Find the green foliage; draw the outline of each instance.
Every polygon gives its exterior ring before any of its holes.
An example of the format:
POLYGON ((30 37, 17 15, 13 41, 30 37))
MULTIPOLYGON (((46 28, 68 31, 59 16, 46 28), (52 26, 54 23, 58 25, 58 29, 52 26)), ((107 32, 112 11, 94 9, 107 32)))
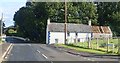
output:
POLYGON ((0 45, 2 43, 2 39, 0 37, 0 45))
MULTIPOLYGON (((65 13, 64 15, 65 3, 63 2, 27 2, 25 7, 20 8, 15 14, 14 17, 15 25, 17 28, 18 33, 17 31, 18 36, 27 37, 36 42, 40 42, 45 43, 46 33, 46 28, 47 22, 46 22, 49 17, 53 23, 54 22, 64 23, 64 17, 65 13)), ((96 12, 96 8, 94 4, 95 3, 76 3, 71 2, 67 3, 67 8, 68 22, 71 23, 80 23, 87 24, 88 19, 85 18, 88 17, 91 21, 92 19, 92 23, 96 25, 97 16, 96 12)))
POLYGON ((111 28, 113 32, 114 36, 119 36, 120 32, 120 31, 117 30, 120 30, 120 2, 101 2, 97 4, 98 10, 98 21, 100 25, 109 25, 111 28))
MULTIPOLYGON (((64 14, 65 10, 64 12, 65 5, 64 7, 64 2, 27 2, 25 7, 20 8, 19 11, 16 12, 14 16, 15 25, 16 25, 18 32, 17 31, 19 37, 20 36, 27 37, 35 41, 45 42, 46 30, 46 23, 48 22, 46 22, 48 18, 50 18, 52 22, 56 22, 63 23, 64 21, 64 14)), ((119 11, 120 7, 120 3, 119 5, 120 2, 113 2, 109 3, 105 2, 101 2, 96 5, 94 3, 88 2, 70 2, 68 3, 67 4, 67 9, 68 21, 66 22, 71 23, 76 23, 87 24, 88 22, 88 20, 90 20, 92 21, 92 25, 109 25, 112 29, 114 35, 119 35, 120 33, 120 9, 119 11), (97 20, 98 17, 98 22, 97 20)))
POLYGON ((106 43, 103 43, 99 46, 102 47, 104 47, 102 48, 106 47, 106 43))
MULTIPOLYGON (((17 28, 18 33, 17 31, 18 36, 27 37, 34 41, 38 42, 42 42, 45 43, 46 33, 46 28, 47 22, 46 22, 48 18, 50 18, 52 23, 53 22, 64 23, 64 21, 65 3, 63 2, 27 2, 25 7, 20 8, 19 11, 16 12, 14 16, 15 25, 17 28)), ((68 23, 73 23, 88 24, 89 19, 90 20, 92 21, 92 25, 108 25, 110 26, 112 30, 114 35, 116 35, 116 36, 120 34, 120 9, 120 2, 100 2, 95 5, 94 3, 90 2, 68 2, 67 5, 67 13, 68 23)))
POLYGON ((45 36, 46 22, 47 14, 45 10, 46 10, 44 4, 40 3, 36 3, 36 4, 33 8, 28 6, 29 7, 23 7, 19 9, 20 10, 16 12, 14 16, 15 25, 16 25, 18 32, 18 36, 27 37, 36 42, 41 42, 45 41, 45 38, 46 34, 45 36))
POLYGON ((88 2, 90 3, 87 2, 77 2, 79 3, 74 3, 74 5, 76 5, 78 9, 79 17, 78 18, 80 19, 81 23, 86 24, 87 24, 89 19, 90 20, 92 21, 92 25, 98 25, 97 22, 98 15, 97 17, 98 13, 97 15, 97 8, 95 4, 93 3, 88 2))
MULTIPOLYGON (((66 22, 71 23, 75 23, 88 24, 88 20, 91 20, 93 25, 97 25, 97 9, 94 3, 85 2, 87 3, 81 2, 82 3, 78 2, 80 3, 74 2, 68 2, 67 5, 67 11, 68 21, 66 22)), ((49 16, 51 19, 51 21, 56 22, 60 22, 61 23, 62 22, 63 24, 64 20, 64 15, 65 9, 64 11, 65 4, 61 2, 59 2, 55 3, 57 2, 49 3, 51 2, 47 3, 47 8, 48 6, 47 10, 48 9, 49 16)))
POLYGON ((16 31, 12 29, 10 29, 9 28, 8 33, 16 33, 16 31))
MULTIPOLYGON (((92 39, 90 42, 91 47, 90 50, 91 49, 104 52, 107 51, 107 40, 103 38, 102 39, 98 39, 98 45, 97 44, 97 42, 96 44, 97 40, 96 39, 92 39), (97 46, 98 46, 98 50, 97 47, 97 46)), ((88 42, 80 42, 76 43, 71 43, 65 46, 75 47, 85 49, 90 49, 88 47, 88 42)), ((119 44, 118 40, 119 42, 118 38, 112 39, 112 37, 109 41, 109 44, 114 44, 115 48, 114 46, 114 53, 117 53, 118 51, 119 46, 117 45, 119 45, 118 42, 119 44)), ((111 45, 110 47, 109 45, 109 51, 112 51, 113 50, 111 45)))
POLYGON ((111 17, 112 20, 110 24, 112 27, 112 28, 114 31, 116 35, 120 35, 120 10, 119 12, 113 13, 111 17))
POLYGON ((10 28, 8 28, 8 30, 4 33, 8 36, 15 36, 17 32, 18 31, 10 28))

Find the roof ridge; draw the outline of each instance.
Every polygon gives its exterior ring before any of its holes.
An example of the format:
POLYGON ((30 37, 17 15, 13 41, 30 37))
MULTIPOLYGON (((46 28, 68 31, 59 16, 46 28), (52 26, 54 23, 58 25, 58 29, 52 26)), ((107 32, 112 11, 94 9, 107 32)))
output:
MULTIPOLYGON (((66 24, 70 24, 81 25, 88 25, 86 24, 82 24, 72 23, 68 23, 66 24)), ((49 24, 65 24, 63 23, 58 23, 52 22, 49 24)))

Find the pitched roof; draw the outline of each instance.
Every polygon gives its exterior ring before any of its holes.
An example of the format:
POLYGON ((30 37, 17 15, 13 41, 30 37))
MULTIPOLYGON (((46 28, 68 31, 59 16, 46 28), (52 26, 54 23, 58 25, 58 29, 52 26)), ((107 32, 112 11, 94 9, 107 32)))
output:
POLYGON ((110 34, 111 32, 110 28, 107 26, 102 26, 102 27, 104 31, 104 33, 110 34))
MULTIPOLYGON (((77 24, 67 23, 67 31, 70 32, 79 32, 83 33, 88 32, 92 32, 91 27, 92 26, 81 24, 77 24)), ((48 26, 48 31, 55 32, 64 32, 64 23, 50 23, 48 26)))
POLYGON ((101 33, 99 27, 100 26, 92 26, 91 29, 92 27, 92 32, 95 33, 101 33))
POLYGON ((110 34, 111 32, 110 28, 108 27, 110 26, 91 26, 92 28, 92 32, 95 33, 103 33, 110 34))

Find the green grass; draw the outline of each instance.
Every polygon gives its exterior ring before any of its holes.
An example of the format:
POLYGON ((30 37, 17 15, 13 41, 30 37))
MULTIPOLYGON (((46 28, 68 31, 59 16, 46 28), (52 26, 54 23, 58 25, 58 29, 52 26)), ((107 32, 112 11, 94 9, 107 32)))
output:
MULTIPOLYGON (((61 46, 66 48, 73 49, 80 52, 86 52, 96 54, 108 54, 107 52, 99 50, 95 50, 86 48, 82 48, 77 46, 66 45, 62 44, 58 44, 55 46, 61 46)), ((117 54, 113 54, 111 55, 115 55, 117 54)), ((108 53, 110 54, 112 53, 108 53)))
POLYGON ((2 41, 0 37, 0 44, 2 44, 2 41))
POLYGON ((109 40, 109 44, 114 44, 115 45, 114 52, 115 53, 112 52, 113 50, 111 46, 109 46, 109 52, 107 53, 106 50, 107 52, 107 45, 106 47, 107 41, 108 40, 104 40, 100 39, 98 41, 98 49, 95 47, 97 47, 96 40, 94 39, 90 41, 91 43, 91 47, 92 48, 88 49, 88 42, 83 42, 73 43, 66 45, 60 44, 57 46, 62 46, 66 48, 74 49, 78 51, 85 52, 93 53, 100 54, 108 54, 109 53, 110 54, 117 54, 118 52, 118 39, 111 39, 109 40))
MULTIPOLYGON (((107 51, 107 48, 106 43, 107 45, 107 40, 105 40, 99 39, 98 42, 98 49, 97 48, 96 40, 95 39, 90 41, 91 43, 91 48, 94 49, 101 50, 102 51, 107 51)), ((119 52, 118 51, 118 39, 110 39, 109 42, 109 44, 114 44, 115 45, 114 52, 115 53, 119 52)), ((88 48, 88 42, 77 42, 79 43, 75 43, 72 45, 79 46, 84 48, 88 48)), ((109 46, 109 51, 112 51, 113 49, 113 47, 111 46, 109 46)))
POLYGON ((60 44, 57 46, 61 46, 67 48, 73 49, 80 52, 86 52, 91 53, 102 54, 106 54, 106 52, 98 51, 90 49, 85 48, 87 49, 83 48, 81 48, 72 46, 60 44))

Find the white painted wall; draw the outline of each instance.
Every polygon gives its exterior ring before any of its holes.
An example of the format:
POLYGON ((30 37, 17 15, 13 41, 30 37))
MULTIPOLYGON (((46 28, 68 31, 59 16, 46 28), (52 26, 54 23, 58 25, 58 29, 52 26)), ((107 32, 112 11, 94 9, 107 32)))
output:
POLYGON ((48 44, 54 44, 56 42, 55 39, 58 39, 58 43, 60 44, 64 44, 64 33, 62 32, 50 32, 50 43, 48 44))
POLYGON ((48 44, 48 27, 47 25, 46 32, 46 44, 48 44))
MULTIPOLYGON (((91 37, 91 33, 78 33, 78 36, 76 37, 76 33, 70 33, 70 36, 67 37, 68 43, 75 43, 75 39, 78 38, 76 39, 80 39, 80 42, 83 42, 89 40, 85 38, 90 37, 91 37)), ((49 39, 50 43, 48 44, 53 44, 57 42, 56 41, 55 39, 58 39, 58 42, 57 43, 62 44, 64 44, 64 32, 50 32, 50 41, 49 39)))
POLYGON ((88 37, 91 38, 91 33, 78 33, 77 37, 76 34, 77 33, 70 33, 70 36, 68 38, 68 43, 75 43, 75 39, 77 39, 77 42, 79 38, 80 42, 84 42, 88 40, 88 37))
POLYGON ((78 40, 79 38, 81 43, 82 42, 88 41, 88 38, 91 38, 91 33, 78 33, 78 40))
POLYGON ((74 39, 76 38, 76 34, 74 33, 70 33, 70 36, 67 36, 68 43, 74 43, 75 42, 74 39))

